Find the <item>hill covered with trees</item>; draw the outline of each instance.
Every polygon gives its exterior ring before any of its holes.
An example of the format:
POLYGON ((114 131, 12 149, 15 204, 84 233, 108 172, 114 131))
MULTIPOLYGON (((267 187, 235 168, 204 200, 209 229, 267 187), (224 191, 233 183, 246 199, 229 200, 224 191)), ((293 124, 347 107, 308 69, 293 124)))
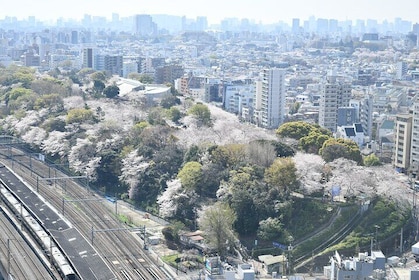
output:
MULTIPOLYGON (((284 244, 303 239, 320 225, 328 223, 341 203, 357 204, 360 193, 374 205, 379 197, 398 201, 396 219, 391 219, 393 230, 399 230, 408 219, 409 205, 401 191, 408 188, 400 185, 400 195, 393 194, 390 185, 406 183, 394 179, 396 173, 387 167, 363 167, 364 160, 353 143, 333 139, 329 133, 316 126, 300 123, 286 123, 276 131, 268 131, 239 121, 237 117, 211 105, 180 96, 173 89, 171 94, 152 103, 134 94, 122 95, 116 83, 104 73, 83 69, 78 72, 61 73, 58 69, 42 75, 28 68, 12 66, 8 68, 0 68, 1 132, 21 138, 34 152, 42 153, 58 164, 67 165, 74 174, 87 175, 91 186, 102 193, 116 196, 172 222, 174 226, 165 232, 176 239, 179 229, 195 230, 198 226, 206 232, 208 243, 220 254, 226 254, 240 238, 250 249, 255 239, 260 240, 260 246, 272 247, 272 240, 284 244), (333 186, 338 186, 343 199, 338 203, 331 194, 333 186), (215 237, 212 230, 216 221, 222 233, 215 237), (290 137, 298 144, 288 145, 290 137)), ((351 243, 349 247, 359 245, 360 241, 351 243)))

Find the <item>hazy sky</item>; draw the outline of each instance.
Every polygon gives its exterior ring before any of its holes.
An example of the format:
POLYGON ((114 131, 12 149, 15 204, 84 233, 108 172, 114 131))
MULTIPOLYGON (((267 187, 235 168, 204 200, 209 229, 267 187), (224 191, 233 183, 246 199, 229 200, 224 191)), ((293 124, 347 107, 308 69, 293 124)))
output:
POLYGON ((41 19, 56 19, 60 17, 81 19, 85 13, 95 16, 105 16, 110 19, 113 12, 118 14, 122 17, 143 13, 152 14, 165 14, 185 16, 189 18, 196 18, 196 16, 207 16, 209 23, 217 23, 223 18, 232 17, 253 19, 257 22, 270 23, 281 21, 290 23, 292 18, 299 18, 303 20, 313 15, 317 18, 332 18, 340 20, 349 19, 376 19, 380 22, 385 19, 393 23, 395 16, 415 23, 419 21, 418 4, 417 0, 289 0, 285 1, 281 0, 150 0, 71 0, 67 1, 57 0, 6 0, 0 0, 3 4, 0 9, 0 18, 7 16, 15 16, 21 19, 31 16, 41 19))

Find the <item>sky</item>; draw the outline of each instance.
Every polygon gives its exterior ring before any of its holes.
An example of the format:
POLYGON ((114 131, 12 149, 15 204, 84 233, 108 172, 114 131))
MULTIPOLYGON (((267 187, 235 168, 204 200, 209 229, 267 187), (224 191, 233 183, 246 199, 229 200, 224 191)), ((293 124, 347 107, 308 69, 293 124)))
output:
POLYGON ((417 0, 310 0, 205 0, 81 0, 63 1, 59 0, 0 0, 0 19, 10 15, 22 19, 32 16, 42 20, 54 20, 61 17, 68 18, 81 19, 85 13, 94 16, 104 16, 111 20, 112 13, 118 13, 121 18, 138 14, 165 14, 183 16, 194 19, 198 16, 206 16, 209 23, 218 23, 221 19, 235 17, 240 19, 247 18, 255 22, 272 23, 281 21, 291 23, 292 18, 300 18, 301 22, 311 17, 344 20, 368 19, 375 19, 381 22, 386 19, 391 23, 397 17, 414 22, 419 22, 419 17, 417 0))

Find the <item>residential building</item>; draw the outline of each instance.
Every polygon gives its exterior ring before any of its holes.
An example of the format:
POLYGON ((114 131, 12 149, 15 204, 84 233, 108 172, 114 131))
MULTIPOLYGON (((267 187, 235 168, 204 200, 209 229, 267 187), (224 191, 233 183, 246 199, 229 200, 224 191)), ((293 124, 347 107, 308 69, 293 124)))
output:
POLYGON ((360 105, 359 120, 362 126, 364 133, 368 138, 368 140, 366 141, 371 141, 372 137, 373 125, 373 96, 369 94, 367 94, 361 102, 360 105))
POLYGON ((370 256, 366 253, 359 253, 358 257, 354 257, 348 258, 343 259, 337 251, 331 258, 331 265, 324 268, 324 273, 327 279, 339 280, 350 279, 385 279, 379 276, 385 276, 385 269, 386 259, 384 255, 381 251, 372 251, 370 256))
POLYGON ((410 163, 411 147, 412 125, 412 121, 413 117, 409 114, 404 114, 400 115, 397 115, 396 119, 395 128, 395 140, 393 156, 393 166, 401 172, 405 172, 409 169, 410 163))
POLYGON ((184 70, 182 66, 180 65, 163 65, 165 66, 160 66, 155 69, 154 79, 154 83, 158 84, 162 84, 169 83, 174 84, 174 81, 184 75, 184 70))
POLYGON ((319 125, 333 132, 336 132, 338 115, 338 108, 343 107, 349 107, 349 100, 350 102, 352 88, 351 84, 340 80, 334 73, 330 73, 326 78, 326 81, 323 85, 323 89, 321 93, 320 103, 319 118, 319 125))
POLYGON ((357 122, 357 112, 356 108, 352 107, 340 107, 339 109, 338 107, 337 118, 337 126, 351 126, 355 123, 357 122))
POLYGON ((255 84, 247 84, 245 85, 227 85, 225 88, 224 99, 223 104, 224 102, 224 108, 226 111, 241 115, 242 115, 243 106, 247 108, 253 107, 253 100, 255 93, 255 84))
POLYGON ((263 127, 270 129, 275 129, 279 127, 284 121, 285 113, 285 69, 274 68, 272 69, 266 69, 262 71, 261 76, 261 88, 257 87, 256 91, 261 90, 261 92, 256 94, 256 99, 260 98, 260 100, 256 100, 256 104, 260 104, 260 122, 257 122, 263 127))
POLYGON ((123 76, 123 56, 121 55, 105 55, 104 60, 104 70, 110 74, 112 75, 116 75, 123 76))
POLYGON ((338 138, 342 138, 350 140, 352 140, 357 143, 360 148, 364 143, 365 141, 365 136, 361 124, 357 123, 349 126, 339 126, 337 127, 336 136, 338 138))
POLYGON ((94 52, 93 48, 84 48, 82 52, 82 68, 94 68, 94 52))
POLYGON ((419 102, 415 102, 413 108, 412 132, 411 137, 411 147, 410 164, 413 169, 418 170, 419 166, 419 102))

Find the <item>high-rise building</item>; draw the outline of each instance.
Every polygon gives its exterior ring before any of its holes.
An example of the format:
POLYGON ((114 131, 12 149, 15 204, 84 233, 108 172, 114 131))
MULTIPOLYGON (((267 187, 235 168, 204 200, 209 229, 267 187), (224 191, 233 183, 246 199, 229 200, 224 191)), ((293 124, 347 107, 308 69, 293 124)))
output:
POLYGON ((365 135, 368 136, 368 141, 372 141, 373 121, 373 96, 369 94, 361 101, 360 108, 360 116, 359 118, 365 135))
POLYGON ((85 68, 94 68, 94 50, 91 48, 85 48, 84 50, 83 48, 82 59, 82 67, 85 68))
MULTIPOLYGON (((397 115, 396 119, 395 130, 395 138, 394 136, 395 141, 393 157, 393 165, 402 172, 407 172, 409 168, 411 160, 410 161, 411 153, 411 149, 412 143, 411 139, 412 135, 412 115, 408 114, 404 114, 402 115, 397 115)), ((415 149, 415 154, 417 151, 415 149)))
POLYGON ((297 34, 300 33, 300 20, 299 18, 296 18, 292 19, 292 32, 293 34, 297 34))
POLYGON ((260 106, 256 115, 258 115, 256 122, 263 127, 270 129, 276 129, 284 122, 285 112, 285 69, 274 68, 272 69, 266 69, 261 72, 261 83, 257 83, 256 88, 256 97, 255 104, 260 106))
POLYGON ((338 108, 343 107, 348 107, 350 101, 352 88, 351 84, 344 81, 340 81, 334 73, 330 73, 326 78, 326 82, 323 84, 323 88, 321 93, 319 115, 319 125, 333 132, 336 132, 337 124, 338 112, 338 108))
POLYGON ((139 36, 146 37, 153 36, 157 34, 157 26, 153 21, 151 16, 146 14, 135 15, 135 34, 139 36))
POLYGON ((411 144, 411 148, 410 163, 411 169, 416 171, 417 175, 419 171, 419 102, 415 102, 413 108, 413 118, 412 125, 411 144))

